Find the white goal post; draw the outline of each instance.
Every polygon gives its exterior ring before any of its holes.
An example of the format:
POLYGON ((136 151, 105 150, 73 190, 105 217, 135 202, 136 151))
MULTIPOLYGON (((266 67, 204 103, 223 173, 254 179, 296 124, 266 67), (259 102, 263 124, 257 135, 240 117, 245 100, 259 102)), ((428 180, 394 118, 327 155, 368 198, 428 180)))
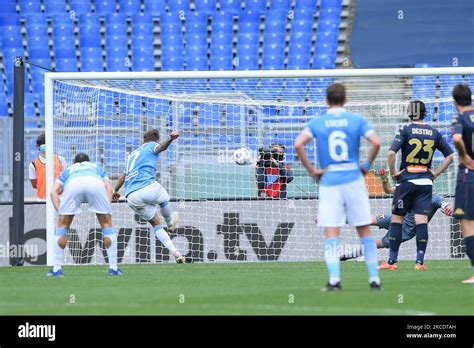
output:
MULTIPOLYGON (((158 127, 164 140, 170 128, 179 130, 181 135, 176 144, 160 157, 158 170, 159 180, 170 193, 173 209, 179 211, 181 218, 180 229, 173 237, 179 248, 194 262, 211 261, 298 261, 321 260, 323 256, 323 232, 313 223, 317 217, 317 186, 308 177, 296 158, 291 143, 308 120, 325 112, 324 90, 330 82, 341 82, 347 86, 347 109, 367 116, 382 140, 382 148, 375 163, 375 169, 387 169, 386 158, 387 149, 399 125, 407 121, 405 110, 408 100, 422 99, 427 106, 429 122, 449 138, 451 117, 454 112, 450 91, 456 82, 474 85, 474 67, 447 68, 347 69, 329 70, 215 71, 104 72, 45 73, 46 154, 47 192, 51 192, 54 183, 53 154, 64 156, 70 166, 73 153, 79 151, 89 152, 92 161, 102 163, 113 181, 124 171, 124 156, 140 143, 143 131, 158 127), (287 197, 280 199, 259 199, 254 165, 238 166, 229 159, 232 151, 242 147, 248 148, 255 157, 261 147, 267 148, 272 142, 286 145, 286 162, 293 171, 293 181, 287 184, 287 197)), ((113 222, 119 234, 119 260, 123 263, 168 261, 169 257, 153 236, 147 225, 137 220, 124 202, 113 205, 113 222)), ((66 263, 102 263, 104 252, 98 238, 101 232, 94 215, 82 212, 71 226, 74 233, 66 252, 66 263)), ((461 258, 461 239, 458 225, 439 211, 430 223, 430 240, 428 244, 427 259, 461 258)), ((371 197, 372 215, 390 212, 390 196, 383 193, 377 177, 372 174, 367 180, 371 197)), ((452 203, 457 167, 456 162, 435 182, 434 191, 452 203)), ((47 264, 52 265, 56 214, 48 193, 47 198, 47 264)), ((354 247, 358 242, 354 229, 344 228, 342 234, 343 247, 354 247)), ((401 259, 413 259, 416 251, 412 240, 401 246, 401 259)), ((315 161, 315 143, 310 143, 310 159, 315 161)), ((377 238, 386 233, 374 227, 373 231, 377 238)), ((367 146, 362 142, 361 159, 366 156, 367 146)), ((386 257, 386 251, 380 251, 379 258, 386 257)))

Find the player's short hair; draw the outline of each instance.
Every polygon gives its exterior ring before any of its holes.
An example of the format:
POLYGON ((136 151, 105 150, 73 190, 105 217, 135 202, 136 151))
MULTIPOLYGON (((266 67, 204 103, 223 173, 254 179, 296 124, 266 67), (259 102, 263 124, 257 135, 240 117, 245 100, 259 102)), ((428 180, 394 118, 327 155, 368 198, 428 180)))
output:
POLYGON ((472 93, 470 88, 466 85, 462 84, 457 84, 453 89, 452 94, 455 101, 459 106, 468 106, 472 104, 472 93))
POLYGON ((46 143, 45 137, 45 133, 42 133, 37 137, 36 142, 37 146, 40 146, 46 143))
POLYGON ((155 129, 151 129, 153 130, 149 130, 144 133, 143 138, 144 142, 157 141, 160 139, 160 135, 159 130, 155 129))
POLYGON ((74 163, 89 162, 90 160, 88 155, 84 153, 79 153, 75 155, 74 159, 74 163))
POLYGON ((346 100, 346 90, 344 85, 339 83, 333 83, 327 87, 326 94, 327 103, 331 106, 335 106, 339 105, 340 106, 344 105, 344 104, 346 100))
POLYGON ((409 103, 408 108, 408 117, 412 120, 421 120, 425 118, 426 114, 426 107, 423 101, 419 100, 414 100, 409 103))

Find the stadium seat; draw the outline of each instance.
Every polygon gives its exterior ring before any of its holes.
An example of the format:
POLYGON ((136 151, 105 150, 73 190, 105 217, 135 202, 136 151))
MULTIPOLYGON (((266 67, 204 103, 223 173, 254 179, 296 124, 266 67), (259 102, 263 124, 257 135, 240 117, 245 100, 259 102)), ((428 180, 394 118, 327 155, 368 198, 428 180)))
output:
POLYGON ((178 13, 181 11, 186 12, 190 11, 190 0, 174 0, 172 1, 168 1, 168 3, 169 11, 173 13, 173 12, 178 13))
POLYGON ((153 16, 158 16, 163 13, 166 13, 166 0, 145 0, 144 6, 144 12, 147 13, 151 14, 153 16))
POLYGON ((208 61, 206 56, 186 55, 186 63, 187 69, 185 70, 192 71, 205 71, 209 70, 209 68, 208 61))
POLYGON ((195 8, 196 12, 201 13, 208 15, 212 14, 216 9, 216 1, 214 0, 196 0, 194 1, 195 5, 195 8))
POLYGON ((78 70, 78 65, 77 60, 74 56, 74 58, 57 58, 57 56, 55 61, 56 65, 56 71, 62 71, 67 72, 69 71, 74 72, 78 70))
POLYGON ((236 64, 236 69, 239 70, 257 70, 258 68, 258 55, 254 54, 250 54, 246 55, 238 55, 238 61, 236 64))
MULTIPOLYGON (((162 70, 169 71, 179 71, 183 70, 184 66, 184 60, 182 54, 176 54, 168 53, 164 51, 163 53, 162 51, 161 62, 162 70)), ((180 51, 181 53, 182 51, 182 47, 180 51)))
POLYGON ((0 117, 6 117, 10 114, 8 112, 8 108, 7 99, 5 93, 1 92, 0 93, 0 117))
POLYGON ((341 11, 340 9, 328 8, 320 8, 319 12, 319 16, 318 20, 322 20, 321 21, 325 20, 329 20, 340 21, 341 19, 341 11))
POLYGON ((412 88, 413 94, 413 98, 418 99, 430 98, 434 98, 435 94, 436 84, 436 78, 432 76, 413 76, 413 84, 412 88))
POLYGON ((292 70, 309 69, 310 67, 310 54, 307 54, 300 51, 292 51, 291 46, 290 49, 290 53, 288 56, 288 64, 287 68, 292 70))
POLYGON ((50 51, 49 47, 43 45, 43 47, 39 46, 39 42, 44 41, 44 39, 38 38, 33 37, 32 39, 39 39, 37 40, 35 45, 28 49, 28 53, 29 59, 33 61, 37 59, 50 58, 50 51))
MULTIPOLYGON (((211 54, 211 61, 210 59, 211 66, 211 70, 214 71, 229 70, 233 70, 233 66, 232 57, 231 55, 215 55, 211 54)), ((211 79, 211 83, 212 85, 212 81, 211 79)))
POLYGON ((155 61, 153 52, 153 48, 147 47, 149 48, 141 47, 136 49, 132 49, 132 70, 137 71, 154 71, 154 67, 155 61))
POLYGON ((304 1, 296 1, 295 4, 295 10, 298 10, 302 8, 307 8, 312 11, 315 12, 316 10, 318 0, 306 0, 304 1))
POLYGON ((127 22, 126 15, 122 13, 112 13, 114 14, 107 15, 105 18, 105 29, 106 37, 110 35, 122 36, 126 36, 127 34, 127 22))
POLYGON ((336 9, 340 10, 342 6, 342 0, 321 0, 320 7, 320 8, 324 9, 329 8, 336 9))
POLYGON ((456 114, 456 110, 454 106, 453 102, 449 101, 447 102, 439 102, 438 107, 438 121, 441 122, 451 122, 453 115, 456 114))
POLYGON ((243 34, 247 34, 255 36, 258 38, 260 30, 260 24, 259 22, 247 21, 243 21, 239 20, 238 25, 238 33, 239 37, 243 35, 243 34))
POLYGON ((91 4, 89 1, 79 0, 69 0, 70 10, 74 11, 75 16, 76 15, 84 14, 92 12, 91 8, 91 4))
MULTIPOLYGON (((128 48, 125 46, 114 46, 110 47, 107 47, 106 50, 106 54, 107 58, 112 57, 119 57, 123 59, 124 59, 128 57, 128 48)), ((133 53, 132 51, 132 55, 133 57, 133 53)))
POLYGON ((292 0, 271 0, 270 3, 270 9, 280 9, 285 11, 289 11, 291 8, 291 6, 292 0))
POLYGON ((8 15, 12 14, 16 15, 17 11, 16 10, 16 1, 14 0, 4 0, 2 3, 2 14, 4 15, 8 15))
POLYGON ((106 71, 116 72, 121 71, 129 71, 129 65, 125 63, 125 59, 117 56, 107 56, 106 63, 106 71))
POLYGON ((234 14, 238 14, 240 12, 241 8, 241 0, 220 0, 220 11, 226 12, 234 14))
POLYGON ((132 35, 131 41, 131 45, 132 49, 135 48, 145 47, 146 48, 153 47, 153 40, 154 40, 153 36, 149 35, 132 35))
POLYGON ((99 17, 95 14, 88 14, 79 16, 79 41, 81 47, 97 47, 101 45, 100 24, 99 17))
POLYGON ((66 5, 64 0, 43 0, 43 1, 45 8, 45 12, 48 16, 54 14, 58 14, 67 12, 66 11, 66 5))
POLYGON ((40 1, 34 0, 19 0, 20 10, 22 15, 28 14, 32 14, 41 13, 41 5, 40 1))
POLYGON ((188 13, 185 18, 185 25, 186 35, 191 34, 198 33, 202 34, 207 35, 207 25, 208 19, 206 15, 205 14, 193 12, 194 13, 188 13))
POLYGON ((21 26, 20 19, 19 15, 15 14, 2 14, 4 15, 0 15, 0 27, 11 25, 14 26, 21 26))
POLYGON ((3 35, 2 44, 3 48, 9 48, 22 47, 22 43, 21 28, 20 26, 13 26, 9 25, 3 27, 3 35))
POLYGON ((27 117, 36 116, 35 107, 35 98, 34 94, 29 93, 25 93, 24 98, 24 104, 25 116, 27 117))
POLYGON ((116 0, 94 0, 95 6, 95 13, 96 13, 102 16, 107 15, 113 13, 117 11, 117 5, 116 0))
POLYGON ((126 14, 126 15, 130 16, 141 12, 141 0, 119 0, 120 13, 126 14))
POLYGON ((335 68, 335 59, 330 56, 326 54, 322 54, 320 55, 315 55, 314 57, 313 64, 313 68, 318 69, 331 69, 335 68))
POLYGON ((74 41, 74 22, 68 17, 66 17, 61 15, 57 15, 53 17, 52 22, 52 31, 53 40, 54 42, 55 37, 66 36, 70 38, 70 40, 74 41))
POLYGON ((24 56, 24 53, 22 45, 21 47, 3 47, 3 63, 5 67, 5 69, 9 69, 10 68, 13 70, 14 61, 17 56, 24 56))
POLYGON ((265 0, 246 0, 245 3, 245 10, 250 10, 262 13, 266 11, 267 1, 265 0))
POLYGON ((57 58, 75 58, 76 56, 76 50, 74 44, 74 36, 53 36, 53 45, 56 59, 57 58))
POLYGON ((34 36, 42 36, 46 38, 48 35, 48 26, 46 18, 43 14, 30 14, 26 16, 25 17, 25 24, 26 32, 27 36, 33 35, 34 36))
POLYGON ((441 76, 440 77, 440 97, 443 98, 448 98, 452 97, 452 91, 455 86, 464 82, 462 76, 458 75, 443 75, 441 76))
POLYGON ((154 26, 153 19, 152 15, 143 13, 137 13, 139 14, 132 15, 132 34, 137 32, 141 34, 152 35, 153 35, 153 30, 154 26))
POLYGON ((106 49, 117 47, 127 48, 128 42, 128 38, 127 36, 113 35, 107 35, 106 38, 106 49))
POLYGON ((284 65, 284 61, 285 53, 284 55, 285 46, 278 43, 274 43, 268 44, 264 45, 263 52, 262 69, 267 70, 283 69, 284 65))
POLYGON ((218 11, 220 12, 214 12, 212 16, 212 20, 211 24, 212 28, 212 35, 222 32, 228 33, 232 33, 233 29, 233 18, 232 14, 226 12, 222 12, 218 11))

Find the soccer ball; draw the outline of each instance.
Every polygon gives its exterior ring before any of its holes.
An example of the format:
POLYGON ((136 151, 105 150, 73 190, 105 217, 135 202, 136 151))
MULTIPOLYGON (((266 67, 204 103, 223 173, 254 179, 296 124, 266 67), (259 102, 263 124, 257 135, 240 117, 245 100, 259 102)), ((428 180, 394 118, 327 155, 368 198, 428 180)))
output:
POLYGON ((249 150, 245 148, 241 148, 236 150, 235 150, 232 155, 232 159, 236 164, 241 165, 245 165, 250 163, 252 158, 251 159, 251 154, 249 150))

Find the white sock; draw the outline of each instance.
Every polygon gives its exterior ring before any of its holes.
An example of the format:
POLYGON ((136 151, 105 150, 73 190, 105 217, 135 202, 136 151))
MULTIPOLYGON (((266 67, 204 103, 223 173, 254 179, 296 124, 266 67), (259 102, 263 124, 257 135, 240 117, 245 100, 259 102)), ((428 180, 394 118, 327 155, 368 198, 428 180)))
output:
POLYGON ((170 238, 168 233, 164 230, 162 226, 161 225, 159 226, 155 226, 154 228, 156 237, 160 240, 165 247, 173 254, 174 256, 177 251, 177 249, 174 244, 170 238))
POLYGON ((160 208, 160 212, 164 219, 168 227, 170 227, 172 223, 172 221, 171 217, 172 213, 170 207, 171 206, 167 203, 165 206, 161 207, 160 208))
POLYGON ((54 249, 54 261, 53 272, 56 272, 60 270, 63 262, 64 256, 64 249, 63 249, 59 246, 58 241, 62 236, 55 236, 54 239, 55 239, 54 246, 53 251, 54 249))
POLYGON ((117 271, 118 267, 117 262, 117 235, 116 234, 112 234, 104 236, 112 241, 108 249, 107 247, 107 254, 109 262, 109 268, 115 271, 117 271))

